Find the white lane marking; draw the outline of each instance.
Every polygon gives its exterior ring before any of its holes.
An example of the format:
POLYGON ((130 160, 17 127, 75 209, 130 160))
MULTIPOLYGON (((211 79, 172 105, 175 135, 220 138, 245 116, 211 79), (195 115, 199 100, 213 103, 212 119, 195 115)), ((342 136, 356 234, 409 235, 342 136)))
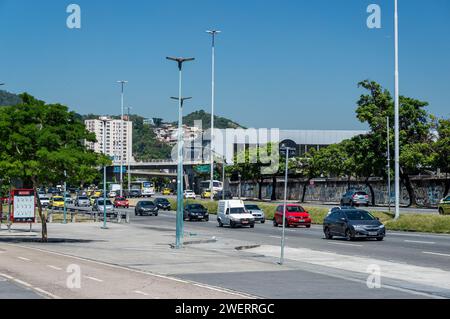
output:
POLYGON ((423 252, 424 254, 435 255, 439 256, 450 257, 450 254, 439 253, 431 252, 423 252))
POLYGON ((4 274, 0 273, 0 277, 1 276, 7 279, 12 280, 14 279, 14 277, 4 274))
POLYGON ((353 244, 348 243, 332 242, 328 242, 329 244, 340 245, 348 246, 359 247, 364 247, 363 245, 353 244))
POLYGON ((15 278, 14 280, 13 278, 14 281, 24 286, 28 287, 32 287, 32 285, 28 283, 21 280, 15 278))
POLYGON ((46 295, 51 298, 54 299, 63 299, 60 297, 55 295, 40 288, 36 287, 34 287, 34 291, 35 290, 40 293, 46 295))
POLYGON ((134 291, 134 293, 145 296, 149 296, 150 295, 146 293, 141 291, 134 291))
POLYGON ((62 268, 51 265, 48 265, 46 266, 54 270, 60 271, 64 270, 62 268))
POLYGON ((406 240, 403 242, 410 243, 424 244, 428 244, 433 245, 437 243, 434 242, 422 241, 406 240))
POLYGON ((85 278, 93 281, 99 282, 103 282, 103 280, 93 277, 88 276, 84 276, 85 278))
POLYGON ((54 299, 63 299, 40 288, 36 287, 34 287, 30 284, 21 280, 15 278, 11 276, 1 273, 0 272, 0 277, 3 277, 9 280, 14 281, 19 284, 26 287, 34 290, 37 292, 47 296, 54 299))
MULTIPOLYGON (((193 281, 189 281, 183 280, 176 278, 158 274, 129 268, 122 266, 110 264, 85 258, 55 252, 43 249, 12 244, 7 244, 7 245, 20 248, 34 251, 38 251, 46 253, 73 259, 100 265, 112 268, 119 269, 127 271, 155 277, 169 280, 185 284, 189 284, 193 285, 198 283, 193 281)), ((234 295, 244 298, 249 299, 259 299, 260 297, 242 292, 235 291, 231 290, 223 290, 223 292, 234 295)), ((203 288, 215 287, 210 286, 202 285, 203 288)))
POLYGON ((280 236, 270 236, 270 238, 281 239, 283 238, 280 236))
POLYGON ((23 257, 16 257, 19 259, 23 261, 30 262, 31 262, 31 260, 27 258, 23 257))

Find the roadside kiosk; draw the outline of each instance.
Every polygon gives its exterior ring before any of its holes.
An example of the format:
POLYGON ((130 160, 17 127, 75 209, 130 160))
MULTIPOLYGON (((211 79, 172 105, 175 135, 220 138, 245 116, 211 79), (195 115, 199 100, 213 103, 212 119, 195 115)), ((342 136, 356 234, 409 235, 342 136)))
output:
POLYGON ((36 220, 36 198, 34 190, 26 189, 17 189, 12 191, 12 213, 10 217, 11 223, 30 223, 30 232, 32 229, 32 225, 36 220))

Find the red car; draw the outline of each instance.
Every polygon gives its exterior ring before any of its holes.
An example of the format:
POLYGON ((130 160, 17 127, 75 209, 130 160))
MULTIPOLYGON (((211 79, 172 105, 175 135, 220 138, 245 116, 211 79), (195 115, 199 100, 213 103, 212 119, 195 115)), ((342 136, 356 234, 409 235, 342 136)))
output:
MULTIPOLYGON (((308 212, 304 208, 299 205, 295 204, 288 204, 286 207, 286 227, 294 226, 295 227, 303 226, 307 228, 311 228, 312 220, 308 212)), ((284 205, 279 205, 276 211, 273 222, 274 227, 278 227, 279 225, 283 225, 283 213, 284 205)))
POLYGON ((116 197, 114 203, 114 207, 117 208, 129 208, 129 201, 124 197, 116 197))

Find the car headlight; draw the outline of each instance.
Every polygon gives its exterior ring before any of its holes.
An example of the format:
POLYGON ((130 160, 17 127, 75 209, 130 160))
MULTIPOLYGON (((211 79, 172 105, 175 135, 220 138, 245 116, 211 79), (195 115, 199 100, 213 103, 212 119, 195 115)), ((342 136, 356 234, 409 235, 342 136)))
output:
POLYGON ((385 225, 380 225, 379 228, 381 229, 385 229, 385 225))

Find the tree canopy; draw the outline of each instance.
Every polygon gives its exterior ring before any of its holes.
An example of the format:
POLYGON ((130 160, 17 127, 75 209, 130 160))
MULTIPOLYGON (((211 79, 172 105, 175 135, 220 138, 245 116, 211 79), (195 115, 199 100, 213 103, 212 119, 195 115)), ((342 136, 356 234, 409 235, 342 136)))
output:
MULTIPOLYGON (((83 122, 79 120, 75 113, 69 111, 67 107, 59 104, 47 104, 25 93, 20 95, 22 103, 17 105, 0 108, 0 175, 10 179, 20 179, 26 187, 33 187, 36 191, 38 187, 59 183, 64 180, 64 172, 66 171, 68 180, 74 183, 82 181, 89 182, 99 176, 98 167, 110 164, 110 160, 102 155, 94 153, 85 147, 85 141, 95 141, 95 136, 87 131, 83 122)), ((45 217, 38 201, 39 212, 43 226, 42 231, 42 240, 47 241, 45 217)))

